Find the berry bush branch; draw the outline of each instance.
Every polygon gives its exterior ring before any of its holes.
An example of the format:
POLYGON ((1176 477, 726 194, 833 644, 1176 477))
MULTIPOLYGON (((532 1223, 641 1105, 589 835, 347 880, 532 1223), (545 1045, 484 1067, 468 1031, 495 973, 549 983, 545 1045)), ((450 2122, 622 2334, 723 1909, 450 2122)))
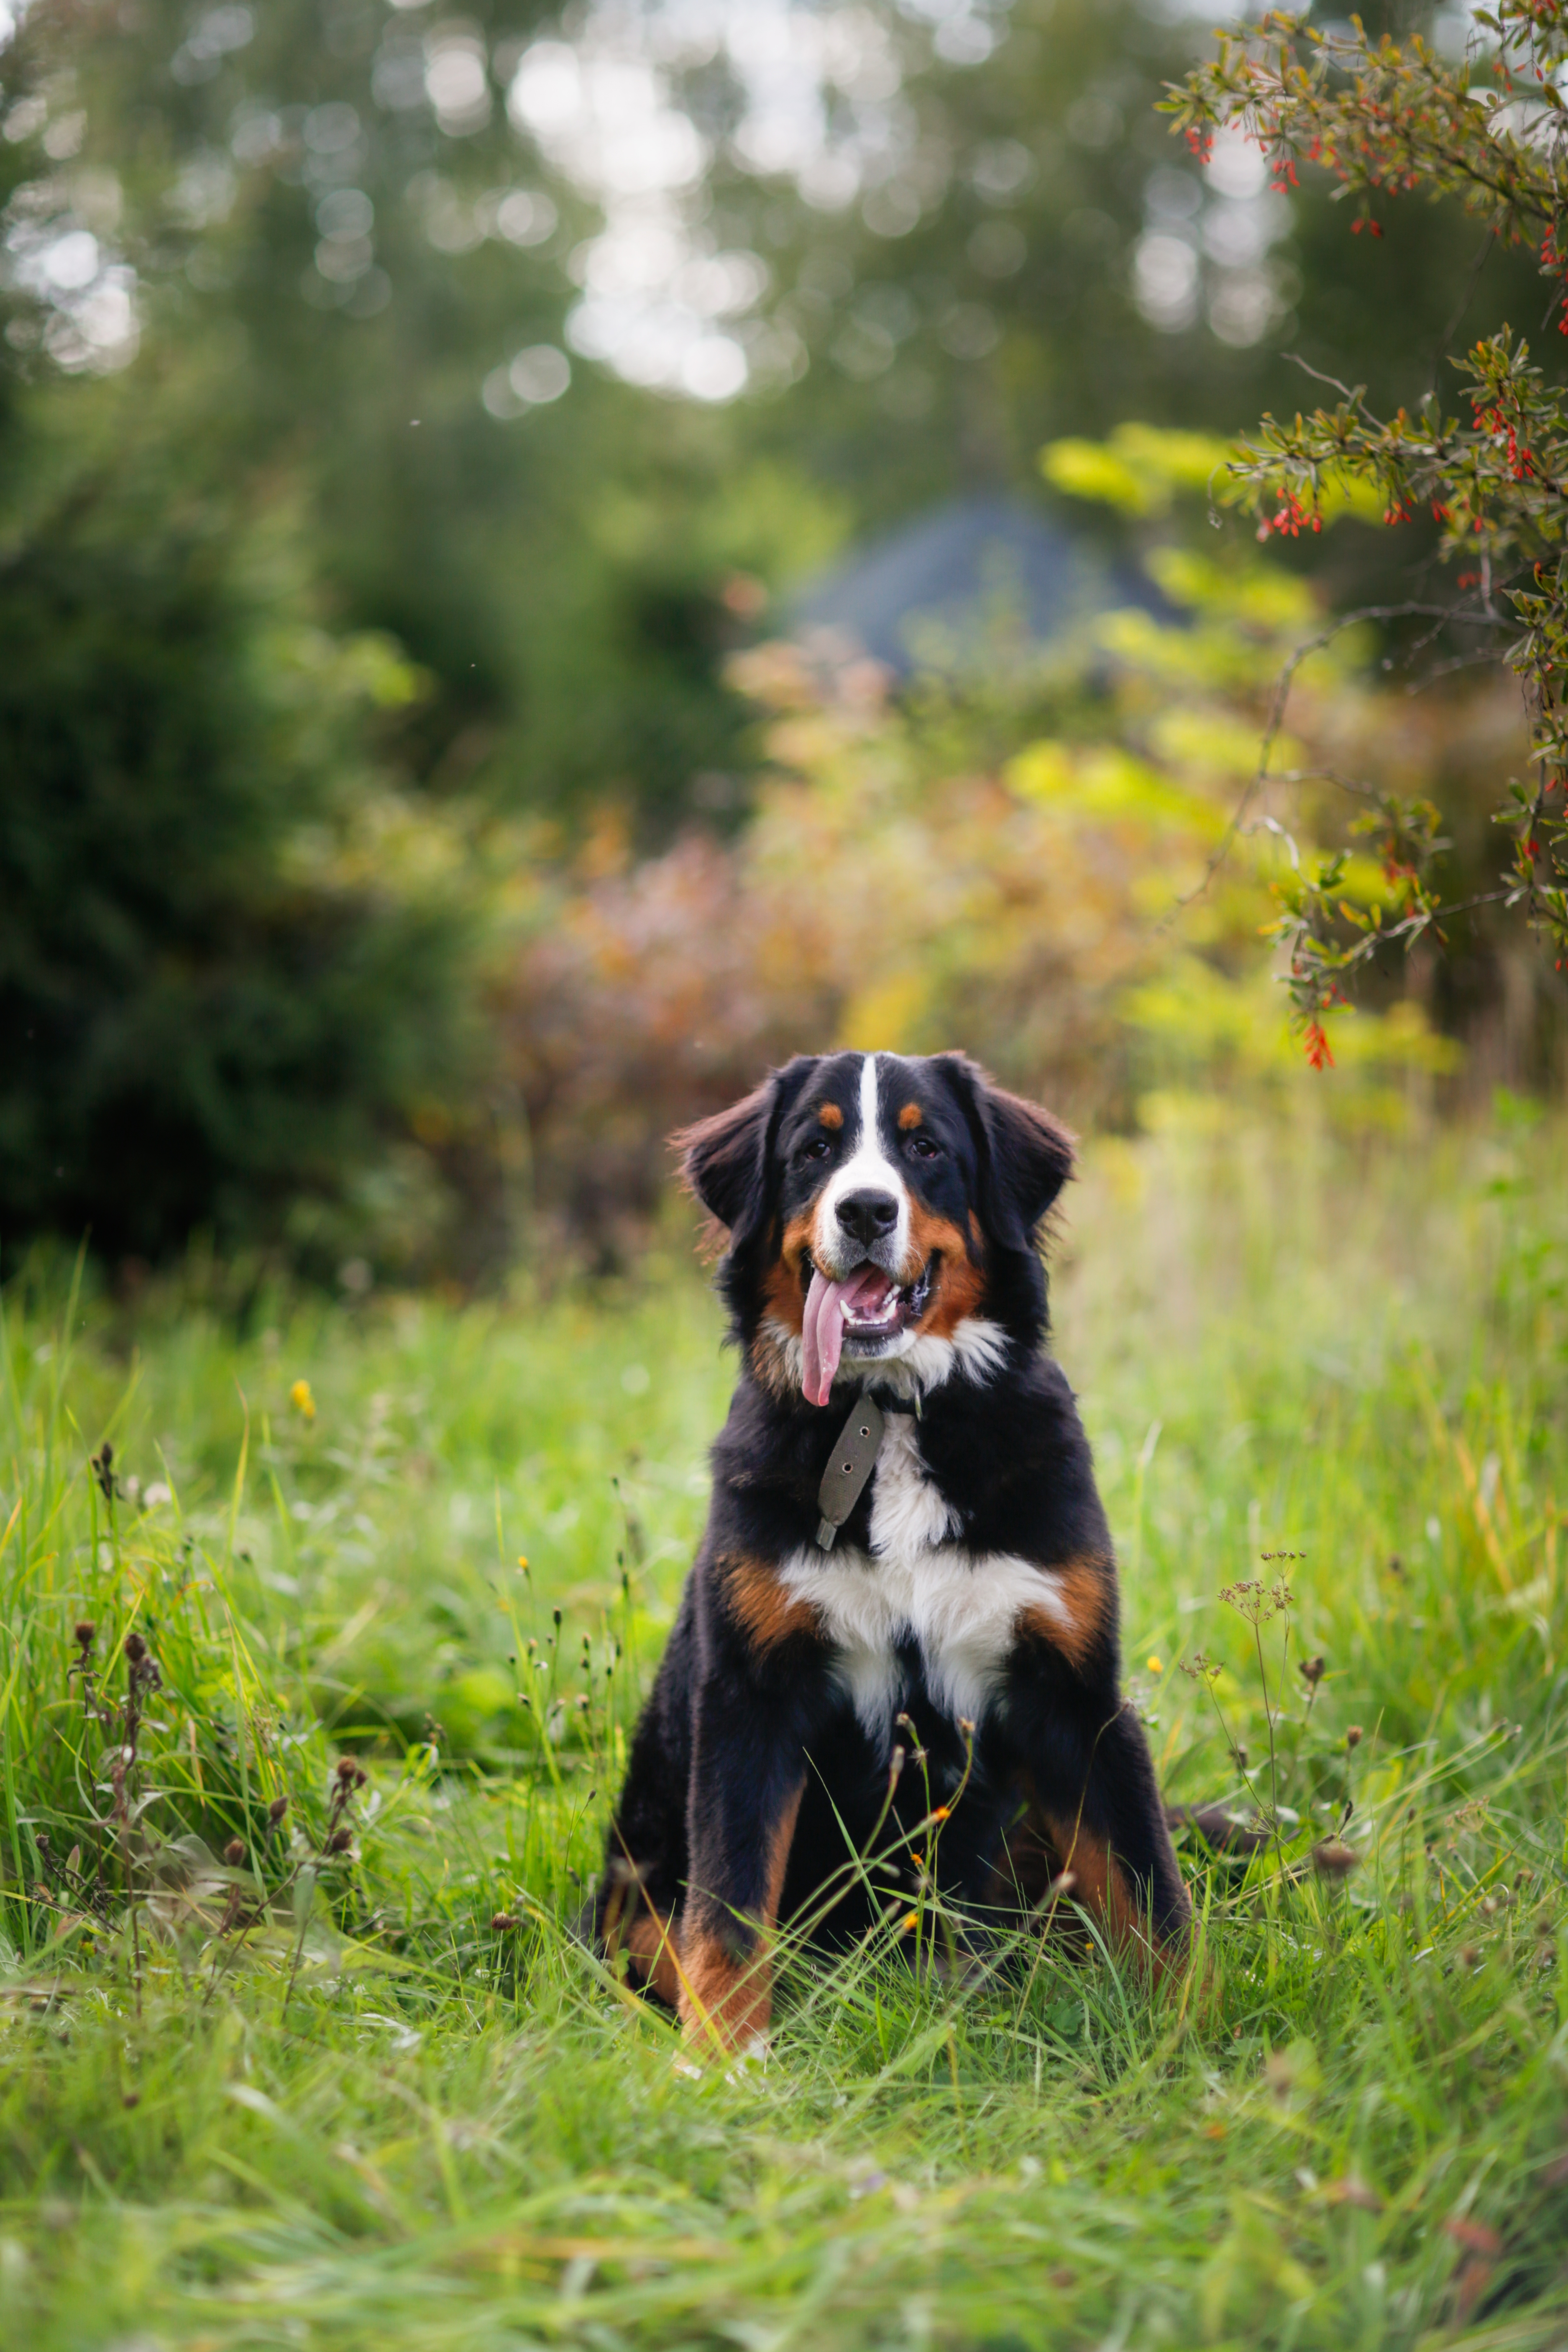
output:
MULTIPOLYGON (((1468 660, 1478 634, 1503 629, 1501 657, 1520 679, 1531 736, 1531 778, 1512 781, 1495 818, 1512 836, 1505 887, 1451 907, 1441 903, 1432 871, 1445 844, 1432 803, 1374 793, 1351 828, 1366 838, 1383 866, 1386 898, 1370 908, 1352 907, 1343 895, 1343 855, 1283 881, 1276 935, 1285 949, 1293 1014, 1315 1066, 1330 1057, 1321 1017, 1382 947, 1442 934, 1443 919, 1493 901, 1521 910, 1563 968, 1568 961, 1568 716, 1563 698, 1568 620, 1568 400, 1506 326, 1453 362, 1462 381, 1452 411, 1436 391, 1388 419, 1371 411, 1363 387, 1341 387, 1337 403, 1284 422, 1268 415, 1230 468, 1234 495, 1257 516, 1259 539, 1318 530, 1348 493, 1373 492, 1387 528, 1428 511, 1439 528, 1438 556, 1455 568, 1455 599, 1438 614, 1468 660)), ((1271 13, 1240 35, 1220 35, 1216 54, 1171 91, 1165 109, 1203 161, 1219 128, 1239 129, 1264 150, 1279 187, 1298 185, 1303 166, 1329 172, 1358 208, 1352 229, 1381 236, 1377 198, 1416 189, 1458 199, 1503 241, 1531 247, 1550 284, 1547 321, 1568 334, 1568 110, 1560 83, 1568 77, 1568 0, 1505 0, 1475 16, 1476 37, 1463 60, 1442 58, 1420 39, 1371 42, 1359 23, 1325 31, 1291 14, 1271 13)))

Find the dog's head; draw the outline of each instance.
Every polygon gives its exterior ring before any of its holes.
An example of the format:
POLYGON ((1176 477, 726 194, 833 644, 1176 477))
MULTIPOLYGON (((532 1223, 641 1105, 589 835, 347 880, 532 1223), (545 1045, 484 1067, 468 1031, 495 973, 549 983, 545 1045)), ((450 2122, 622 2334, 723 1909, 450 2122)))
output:
POLYGON ((933 1385, 959 1364, 979 1372, 998 1363, 1008 1339, 1029 1345, 1045 1328, 1045 1293, 1036 1234, 1072 1166, 1071 1137, 1048 1113, 997 1087, 962 1054, 919 1058, 847 1053, 795 1059, 732 1108, 688 1129, 676 1139, 688 1184, 729 1238, 721 1275, 738 1337, 763 1382, 826 1405, 838 1370, 858 1379, 882 1364, 898 1381, 933 1385))

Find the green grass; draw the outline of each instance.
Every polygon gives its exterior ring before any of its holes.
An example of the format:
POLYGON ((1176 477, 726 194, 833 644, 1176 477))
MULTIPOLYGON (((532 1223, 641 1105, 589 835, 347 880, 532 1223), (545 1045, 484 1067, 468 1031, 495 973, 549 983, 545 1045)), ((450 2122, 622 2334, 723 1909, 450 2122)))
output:
POLYGON ((1219 1589, 1288 1575, 1293 1605, 1262 1630, 1289 1862, 1344 1826, 1357 1869, 1194 1873, 1201 1954, 1188 1982, 1155 1998, 1106 1958, 1059 1949, 960 1990, 885 1942, 831 1970, 790 1954, 766 2074, 679 2072, 671 2033, 593 1967, 563 1930, 594 1865, 628 1721, 663 1636, 704 1506, 704 1454, 730 1384, 715 1309, 675 1248, 626 1289, 479 1306, 231 1297, 210 1268, 126 1307, 40 1265, 6 1294, 0 1429, 0 2304, 7 2346, 397 2347, 1020 2346, 1553 2347, 1568 2342, 1568 1703, 1563 1515, 1568 1497, 1568 1134, 1518 1118, 1491 1134, 1347 1146, 1308 1128, 1095 1147, 1058 1248, 1058 1342, 1089 1422, 1125 1570, 1128 1662, 1173 1795, 1241 1800, 1269 1792, 1268 1729, 1252 1633, 1219 1589), (127 1791, 146 1809, 120 1832, 104 1733, 70 1669, 88 1619, 97 1686, 121 1705, 135 1631, 160 1666, 127 1791), (351 1853, 319 1860, 336 1758, 363 1762, 351 1853), (110 1506, 88 1466, 108 1435, 123 1492, 110 1506), (1298 1658, 1326 1658, 1310 1715, 1298 1658))

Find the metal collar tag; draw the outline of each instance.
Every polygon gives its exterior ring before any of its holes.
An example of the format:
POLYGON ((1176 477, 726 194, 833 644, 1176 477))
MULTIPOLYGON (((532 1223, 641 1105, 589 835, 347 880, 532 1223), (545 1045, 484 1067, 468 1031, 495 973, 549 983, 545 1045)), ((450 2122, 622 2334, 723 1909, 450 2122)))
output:
POLYGON ((822 1515, 816 1539, 823 1550, 832 1549, 837 1531, 849 1516, 872 1475, 885 1425, 884 1413, 867 1391, 857 1401, 835 1444, 819 1487, 818 1501, 822 1515))

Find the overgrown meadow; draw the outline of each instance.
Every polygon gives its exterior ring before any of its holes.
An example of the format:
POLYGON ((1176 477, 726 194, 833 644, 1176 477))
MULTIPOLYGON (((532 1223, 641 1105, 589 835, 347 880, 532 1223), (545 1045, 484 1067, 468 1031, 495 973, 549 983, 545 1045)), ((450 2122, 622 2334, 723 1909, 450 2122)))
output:
POLYGON ((929 1900, 833 1969, 791 1952, 767 2071, 685 2066, 673 2033, 574 1941, 631 1718, 665 1633, 705 1505, 705 1454, 731 1374, 683 1228, 622 1287, 531 1289, 489 1305, 272 1295, 204 1265, 130 1304, 41 1259, 5 1294, 1 1575, 0 2303, 7 2344, 35 2347, 687 2346, 1540 2346, 1568 2341, 1568 1732, 1563 1514, 1568 1496, 1568 1135, 1504 1099, 1485 1130, 1336 1141, 1310 1118, 1252 1129, 1183 1117, 1142 1142, 1094 1144, 1057 1241, 1057 1346, 1083 1401, 1125 1572, 1128 1668, 1173 1797, 1227 1801, 1275 1831, 1247 1865, 1187 1854, 1202 1924, 1191 1974, 1160 1993, 1058 1928, 959 1983, 929 1900))

